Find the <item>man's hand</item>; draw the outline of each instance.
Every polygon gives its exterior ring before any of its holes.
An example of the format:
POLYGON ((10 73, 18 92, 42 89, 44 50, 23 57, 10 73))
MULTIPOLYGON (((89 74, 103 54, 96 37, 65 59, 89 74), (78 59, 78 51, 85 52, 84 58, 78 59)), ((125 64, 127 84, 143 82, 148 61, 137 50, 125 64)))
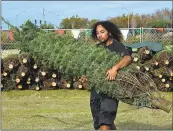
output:
POLYGON ((113 66, 112 68, 108 70, 106 74, 107 76, 107 80, 115 80, 117 73, 118 70, 116 66, 113 66))

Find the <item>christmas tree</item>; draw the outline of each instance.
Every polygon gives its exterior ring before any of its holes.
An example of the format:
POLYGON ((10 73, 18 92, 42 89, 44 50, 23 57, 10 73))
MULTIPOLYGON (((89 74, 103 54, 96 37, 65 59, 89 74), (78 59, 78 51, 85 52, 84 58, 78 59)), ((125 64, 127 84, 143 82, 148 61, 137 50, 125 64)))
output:
POLYGON ((23 44, 24 48, 20 48, 25 50, 22 51, 27 51, 42 62, 42 63, 50 68, 54 69, 58 69, 59 71, 69 75, 73 77, 78 77, 84 75, 87 77, 89 85, 89 91, 93 88, 98 92, 102 93, 108 96, 119 99, 126 103, 132 104, 137 106, 157 107, 166 111, 169 112, 172 105, 172 103, 161 98, 159 93, 155 84, 149 76, 145 74, 134 68, 133 64, 127 67, 122 69, 119 71, 115 81, 106 81, 106 71, 112 67, 116 63, 121 59, 120 55, 114 52, 111 52, 103 47, 96 47, 95 44, 85 42, 76 40, 74 38, 64 35, 65 36, 59 35, 51 34, 41 34, 35 39, 29 43, 23 44))

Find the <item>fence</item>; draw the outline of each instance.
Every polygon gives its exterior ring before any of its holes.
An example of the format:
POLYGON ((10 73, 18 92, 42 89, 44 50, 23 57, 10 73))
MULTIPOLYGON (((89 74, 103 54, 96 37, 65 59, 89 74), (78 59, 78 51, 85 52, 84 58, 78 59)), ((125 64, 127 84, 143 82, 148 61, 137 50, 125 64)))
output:
MULTIPOLYGON (((123 38, 122 43, 127 44, 131 44, 141 42, 147 42, 145 41, 152 42, 158 42, 162 44, 167 45, 173 44, 172 38, 173 36, 173 29, 171 28, 120 28, 123 35, 123 38)), ((56 32, 56 34, 67 34, 70 36, 72 36, 77 39, 81 39, 85 42, 86 41, 92 41, 91 34, 91 29, 44 29, 45 32, 56 32)), ((9 30, 3 30, 1 33, 1 46, 2 50, 15 49, 17 49, 18 45, 16 43, 13 32, 9 30)))

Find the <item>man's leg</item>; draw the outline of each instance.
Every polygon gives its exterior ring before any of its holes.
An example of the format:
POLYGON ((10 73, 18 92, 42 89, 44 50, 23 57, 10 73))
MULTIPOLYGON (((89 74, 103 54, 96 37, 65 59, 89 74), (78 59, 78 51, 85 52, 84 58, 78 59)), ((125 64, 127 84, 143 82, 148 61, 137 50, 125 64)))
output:
POLYGON ((94 129, 97 130, 99 129, 99 119, 100 105, 100 100, 98 99, 94 99, 96 100, 90 100, 90 105, 91 111, 93 118, 94 125, 94 129))
POLYGON ((101 102, 100 109, 99 122, 100 128, 98 129, 103 130, 116 130, 116 126, 114 124, 114 119, 115 121, 118 105, 118 101, 114 99, 110 98, 104 98, 106 99, 102 99, 101 102))

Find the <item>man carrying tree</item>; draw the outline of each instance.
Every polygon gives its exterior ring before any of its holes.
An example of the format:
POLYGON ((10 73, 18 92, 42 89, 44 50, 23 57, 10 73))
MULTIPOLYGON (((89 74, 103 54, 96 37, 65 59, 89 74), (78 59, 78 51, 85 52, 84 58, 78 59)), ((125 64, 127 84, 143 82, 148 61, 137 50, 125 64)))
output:
MULTIPOLYGON (((107 76, 107 80, 111 81, 114 80, 115 80, 118 70, 119 70, 124 67, 129 65, 131 62, 131 52, 128 51, 123 44, 120 43, 122 36, 120 29, 113 23, 109 21, 100 21, 96 23, 95 23, 93 27, 92 34, 93 39, 99 40, 101 42, 96 46, 103 46, 111 51, 118 53, 122 56, 122 59, 117 63, 110 69, 108 70, 106 74, 107 76)), ((116 117, 118 105, 119 101, 118 100, 114 98, 108 97, 106 95, 99 93, 98 94, 94 89, 94 87, 91 91, 90 102, 90 106, 93 118, 95 131, 96 130, 116 130, 116 125, 115 127, 114 121, 116 117)))

